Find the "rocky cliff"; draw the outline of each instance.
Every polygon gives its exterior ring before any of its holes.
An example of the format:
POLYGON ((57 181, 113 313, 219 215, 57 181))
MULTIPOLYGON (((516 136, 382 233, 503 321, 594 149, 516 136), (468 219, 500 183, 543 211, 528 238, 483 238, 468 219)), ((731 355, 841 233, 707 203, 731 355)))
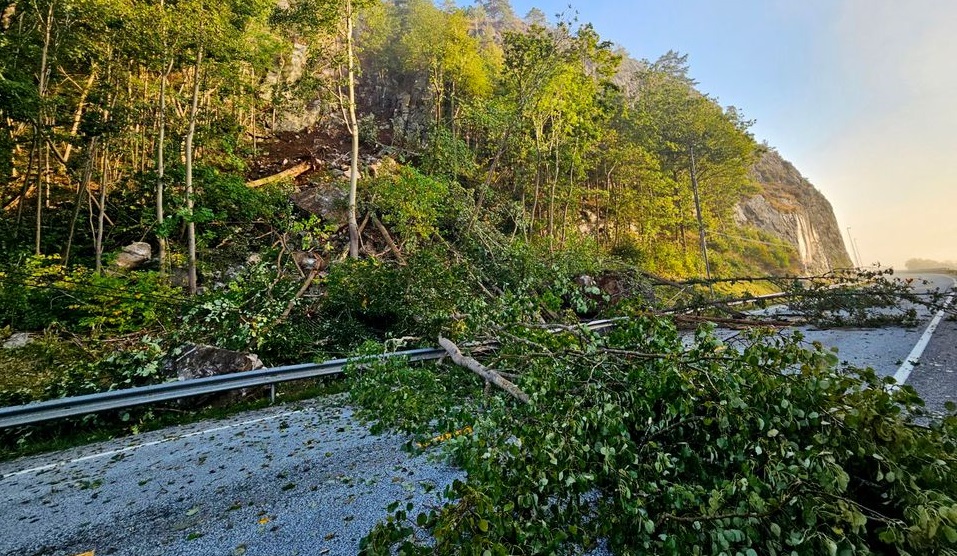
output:
POLYGON ((768 150, 754 166, 752 174, 762 191, 740 202, 736 208, 735 218, 739 224, 752 226, 780 237, 795 247, 800 258, 797 270, 807 274, 821 273, 832 269, 850 267, 852 263, 844 244, 842 235, 830 203, 795 167, 772 149, 768 150))

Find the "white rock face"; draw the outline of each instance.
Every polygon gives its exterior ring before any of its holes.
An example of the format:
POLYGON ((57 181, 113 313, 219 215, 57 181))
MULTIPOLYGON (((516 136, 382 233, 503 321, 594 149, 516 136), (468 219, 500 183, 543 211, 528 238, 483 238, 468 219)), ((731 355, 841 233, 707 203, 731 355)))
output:
POLYGON ((772 150, 765 154, 755 166, 753 175, 762 188, 761 192, 740 202, 735 208, 734 218, 738 224, 749 225, 779 237, 794 246, 800 258, 800 266, 803 274, 815 274, 852 266, 838 224, 828 200, 789 163, 772 150))

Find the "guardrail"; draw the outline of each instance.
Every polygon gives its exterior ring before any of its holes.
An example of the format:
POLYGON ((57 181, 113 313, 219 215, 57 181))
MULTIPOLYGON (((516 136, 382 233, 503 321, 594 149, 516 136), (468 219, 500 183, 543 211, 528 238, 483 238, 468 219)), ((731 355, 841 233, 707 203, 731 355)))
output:
MULTIPOLYGON (((131 407, 258 386, 271 386, 283 382, 340 374, 348 363, 370 357, 336 359, 323 362, 286 366, 138 387, 0 408, 0 429, 35 424, 51 420, 111 410, 125 409, 131 407)), ((422 348, 377 355, 370 358, 406 357, 412 362, 437 360, 448 354, 442 348, 422 348)), ((580 325, 594 331, 600 331, 614 326, 622 317, 594 321, 580 325)), ((558 331, 564 327, 555 327, 558 331)))
MULTIPOLYGON (((336 359, 323 362, 285 366, 153 385, 52 400, 24 405, 0 408, 0 428, 28 425, 56 419, 110 410, 124 409, 135 406, 258 386, 273 386, 278 383, 338 374, 343 372, 344 367, 351 362, 368 358, 355 358, 336 359)), ((372 358, 406 357, 411 361, 423 361, 436 360, 446 355, 445 349, 424 348, 384 354, 372 358)))

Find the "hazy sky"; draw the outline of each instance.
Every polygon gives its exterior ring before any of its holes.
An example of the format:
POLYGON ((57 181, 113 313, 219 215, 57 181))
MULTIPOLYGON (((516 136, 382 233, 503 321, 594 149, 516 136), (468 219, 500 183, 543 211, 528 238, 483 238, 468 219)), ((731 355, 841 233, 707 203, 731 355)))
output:
POLYGON ((910 257, 957 260, 957 0, 589 0, 569 1, 511 0, 517 16, 536 6, 548 15, 578 12, 579 22, 592 22, 602 37, 624 46, 633 57, 653 60, 671 48, 689 55, 691 74, 703 92, 742 109, 746 117, 757 120, 752 130, 758 141, 766 140, 788 159, 831 201, 847 244, 847 227, 855 238, 864 264, 900 265, 910 257))

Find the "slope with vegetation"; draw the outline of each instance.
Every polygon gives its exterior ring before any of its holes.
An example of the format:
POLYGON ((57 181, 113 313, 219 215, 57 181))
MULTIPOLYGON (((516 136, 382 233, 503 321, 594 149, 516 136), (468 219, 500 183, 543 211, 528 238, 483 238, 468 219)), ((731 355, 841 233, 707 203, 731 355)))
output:
MULTIPOLYGON (((724 278, 803 271, 798 245, 733 218, 743 200, 763 193, 752 172, 765 149, 754 141, 742 114, 697 90, 685 57, 670 51, 655 62, 632 60, 591 27, 566 20, 550 26, 538 11, 519 19, 504 0, 484 0, 466 8, 420 0, 301 0, 279 3, 220 0, 5 0, 0 12, 0 328, 36 334, 30 345, 1 351, 0 402, 10 404, 169 380, 169 360, 188 342, 257 353, 268 366, 349 353, 367 341, 433 344, 439 335, 457 341, 494 333, 531 402, 525 407, 481 392, 444 369, 374 369, 353 379, 355 399, 388 425, 390 415, 419 416, 398 425, 412 430, 472 426, 477 433, 456 443, 471 480, 450 492, 450 506, 420 521, 446 552, 551 553, 590 547, 600 538, 619 551, 731 553, 945 553, 957 543, 953 474, 954 418, 927 430, 914 428, 912 391, 887 393, 871 373, 837 369, 826 353, 800 351, 797 341, 758 339, 738 353, 705 334, 689 356, 666 321, 642 320, 605 339, 574 332, 550 337, 535 327, 600 315, 638 317, 675 301, 694 301, 705 289, 673 281, 709 273, 724 278), (132 271, 115 263, 122 246, 147 242, 156 256, 132 271), (656 296, 649 275, 675 289, 656 296)), ((418 551, 419 531, 398 515, 367 541, 373 552, 398 542, 418 551)), ((134 431, 156 417, 146 410, 85 420, 85 428, 122 420, 134 431)), ((10 446, 70 428, 5 431, 10 446)), ((742 291, 730 281, 716 282, 717 294, 742 291)))

